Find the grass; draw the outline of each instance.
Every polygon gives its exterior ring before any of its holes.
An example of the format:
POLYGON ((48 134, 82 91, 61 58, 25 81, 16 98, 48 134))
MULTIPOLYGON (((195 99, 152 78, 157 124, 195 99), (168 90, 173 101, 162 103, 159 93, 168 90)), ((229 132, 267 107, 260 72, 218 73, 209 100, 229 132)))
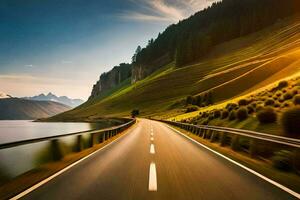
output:
MULTIPOLYGON (((207 56, 195 64, 180 68, 174 67, 174 62, 160 69, 148 77, 133 84, 125 84, 121 87, 105 96, 100 97, 93 101, 88 102, 77 108, 58 116, 58 118, 66 118, 73 119, 74 117, 85 118, 90 118, 104 116, 108 117, 117 116, 128 116, 133 109, 139 109, 142 116, 158 116, 163 118, 167 118, 179 115, 184 113, 182 101, 189 95, 196 95, 211 90, 213 95, 214 102, 218 104, 255 91, 263 86, 266 86, 261 84, 272 83, 300 71, 299 66, 296 62, 300 62, 300 49, 299 45, 300 37, 300 20, 298 19, 287 19, 276 24, 264 30, 248 36, 230 41, 215 47, 207 56)), ((187 117, 193 113, 188 113, 187 117)))
POLYGON ((300 75, 299 77, 293 78, 289 80, 283 81, 288 84, 282 88, 279 87, 279 83, 273 84, 268 87, 258 91, 234 100, 227 101, 220 104, 210 106, 206 107, 194 112, 188 113, 171 118, 170 120, 180 121, 184 121, 189 123, 198 124, 205 124, 221 126, 237 128, 250 130, 272 134, 286 136, 286 135, 280 122, 280 119, 283 113, 288 109, 297 106, 294 101, 295 97, 297 97, 300 92, 300 75), (244 101, 246 105, 241 105, 235 109, 247 108, 250 107, 252 111, 251 113, 248 113, 246 120, 240 121, 238 119, 234 120, 229 120, 228 118, 222 119, 218 117, 217 119, 212 119, 207 116, 211 115, 218 110, 227 110, 226 108, 228 103, 236 103, 237 106, 239 101, 240 102, 244 101), (269 123, 260 123, 257 117, 257 113, 265 109, 268 102, 272 102, 274 103, 268 106, 274 111, 275 115, 275 120, 269 123), (202 115, 202 113, 206 113, 206 115, 202 115))

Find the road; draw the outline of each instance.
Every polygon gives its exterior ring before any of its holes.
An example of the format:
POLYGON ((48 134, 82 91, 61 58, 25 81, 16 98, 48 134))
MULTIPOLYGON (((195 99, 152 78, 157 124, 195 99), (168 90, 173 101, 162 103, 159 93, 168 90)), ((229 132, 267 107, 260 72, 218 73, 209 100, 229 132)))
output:
POLYGON ((262 179, 189 140, 183 136, 177 133, 162 123, 148 120, 139 120, 139 123, 130 129, 128 133, 107 147, 99 151, 55 178, 26 195, 21 199, 53 199, 57 200, 61 199, 65 200, 70 199, 87 199, 120 200, 124 199, 141 200, 147 199, 176 200, 188 200, 192 199, 203 200, 213 200, 218 199, 227 200, 253 200, 296 199, 291 195, 262 179))

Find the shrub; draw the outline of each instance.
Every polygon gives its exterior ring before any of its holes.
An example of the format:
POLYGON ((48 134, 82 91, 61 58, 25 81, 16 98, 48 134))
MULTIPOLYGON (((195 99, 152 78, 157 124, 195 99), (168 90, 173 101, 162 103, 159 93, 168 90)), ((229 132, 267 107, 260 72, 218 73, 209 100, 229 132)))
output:
POLYGON ((225 119, 229 116, 229 112, 227 110, 223 110, 221 115, 221 119, 225 119))
POLYGON ((257 118, 261 124, 273 123, 277 121, 277 114, 273 108, 269 107, 263 109, 257 113, 257 118))
POLYGON ((296 106, 296 107, 290 109, 284 112, 281 118, 281 123, 283 127, 284 131, 287 136, 295 137, 299 137, 300 133, 300 106, 296 106))
POLYGON ((209 116, 210 115, 206 112, 203 112, 201 116, 203 118, 205 118, 209 116))
POLYGON ((250 105, 254 108, 256 108, 257 104, 256 102, 252 102, 250 105))
POLYGON ((292 170, 293 166, 293 154, 289 151, 285 150, 281 150, 281 151, 276 152, 274 156, 272 158, 273 166, 278 169, 284 171, 288 171, 292 170))
POLYGON ((288 102, 284 102, 282 105, 283 108, 289 107, 290 105, 290 103, 288 102))
POLYGON ((288 86, 288 82, 286 81, 280 81, 278 84, 277 88, 280 89, 284 88, 288 86))
POLYGON ((274 105, 275 108, 278 108, 282 105, 278 102, 276 102, 274 105))
POLYGON ((256 112, 258 112, 263 109, 264 109, 264 106, 260 105, 259 104, 256 108, 256 112))
POLYGON ((275 96, 280 97, 282 96, 282 92, 278 91, 275 93, 275 96))
POLYGON ((215 110, 213 114, 214 114, 214 117, 215 119, 220 117, 221 115, 221 111, 219 110, 215 110))
POLYGON ((139 115, 140 111, 137 109, 135 109, 131 111, 131 116, 134 118, 139 115))
POLYGON ((185 112, 187 113, 197 111, 198 109, 198 107, 196 106, 189 106, 187 107, 185 112))
POLYGON ((275 101, 272 99, 270 98, 265 101, 265 106, 269 106, 274 105, 275 101))
POLYGON ((298 94, 298 90, 296 89, 295 89, 291 91, 292 95, 294 96, 298 94))
POLYGON ((228 120, 229 119, 231 121, 235 120, 236 118, 236 112, 237 111, 234 110, 230 111, 228 120))
POLYGON ((248 115, 249 114, 251 114, 255 112, 255 108, 252 106, 251 105, 247 106, 248 115))
POLYGON ((240 106, 243 106, 248 105, 248 101, 245 99, 240 99, 238 102, 239 107, 240 106))
POLYGON ((239 121, 242 121, 248 118, 248 111, 245 107, 241 107, 243 108, 238 109, 236 115, 239 121))
POLYGON ((293 99, 293 103, 296 105, 300 105, 300 95, 295 95, 293 99))
POLYGON ((189 95, 190 96, 187 96, 186 100, 186 104, 192 104, 193 102, 193 98, 194 100, 193 96, 189 95))
POLYGON ((293 94, 290 92, 286 92, 288 93, 285 93, 283 97, 285 99, 283 100, 288 100, 293 98, 293 94))
POLYGON ((237 104, 233 103, 229 103, 226 105, 226 109, 229 111, 231 111, 237 108, 239 106, 237 104))

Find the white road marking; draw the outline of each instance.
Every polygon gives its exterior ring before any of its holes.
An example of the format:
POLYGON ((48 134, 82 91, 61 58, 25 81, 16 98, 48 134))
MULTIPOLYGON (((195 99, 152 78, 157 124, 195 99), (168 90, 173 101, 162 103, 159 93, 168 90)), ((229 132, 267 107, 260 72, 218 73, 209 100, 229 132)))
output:
POLYGON ((154 136, 154 133, 152 132, 149 134, 152 136, 154 136))
POLYGON ((157 179, 156 170, 156 166, 154 162, 153 161, 150 165, 149 174, 149 183, 148 190, 151 191, 157 191, 157 179))
MULTIPOLYGON (((110 143, 99 149, 75 162, 59 171, 47 178, 29 188, 15 196, 9 199, 12 200, 17 200, 21 198, 45 184, 56 177, 68 170, 76 165, 92 156, 102 150, 108 147, 119 140, 123 137, 127 135, 128 134, 124 134, 110 143)), ((128 131, 132 128, 129 128, 129 129, 125 131, 128 131)))
POLYGON ((165 126, 167 126, 174 131, 180 134, 190 140, 196 143, 206 149, 227 160, 232 163, 240 167, 253 174, 266 181, 279 188, 297 198, 300 199, 300 194, 284 186, 277 182, 272 180, 257 172, 245 166, 218 152, 213 150, 210 148, 191 138, 184 134, 172 127, 168 125, 165 126))
POLYGON ((155 154, 155 151, 154 144, 151 144, 150 147, 150 154, 155 154))
POLYGON ((154 137, 151 137, 150 140, 153 141, 154 141, 154 137))

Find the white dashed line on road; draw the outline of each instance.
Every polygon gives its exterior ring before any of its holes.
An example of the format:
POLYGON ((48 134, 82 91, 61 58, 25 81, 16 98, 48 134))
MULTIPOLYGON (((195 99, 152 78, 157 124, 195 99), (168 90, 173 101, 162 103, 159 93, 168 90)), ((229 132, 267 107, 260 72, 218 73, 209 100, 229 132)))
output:
POLYGON ((155 151, 154 144, 151 144, 150 147, 150 154, 155 154, 155 151))
POLYGON ((156 170, 156 166, 154 162, 153 161, 150 165, 149 174, 149 183, 148 190, 151 191, 157 191, 157 179, 156 170))

